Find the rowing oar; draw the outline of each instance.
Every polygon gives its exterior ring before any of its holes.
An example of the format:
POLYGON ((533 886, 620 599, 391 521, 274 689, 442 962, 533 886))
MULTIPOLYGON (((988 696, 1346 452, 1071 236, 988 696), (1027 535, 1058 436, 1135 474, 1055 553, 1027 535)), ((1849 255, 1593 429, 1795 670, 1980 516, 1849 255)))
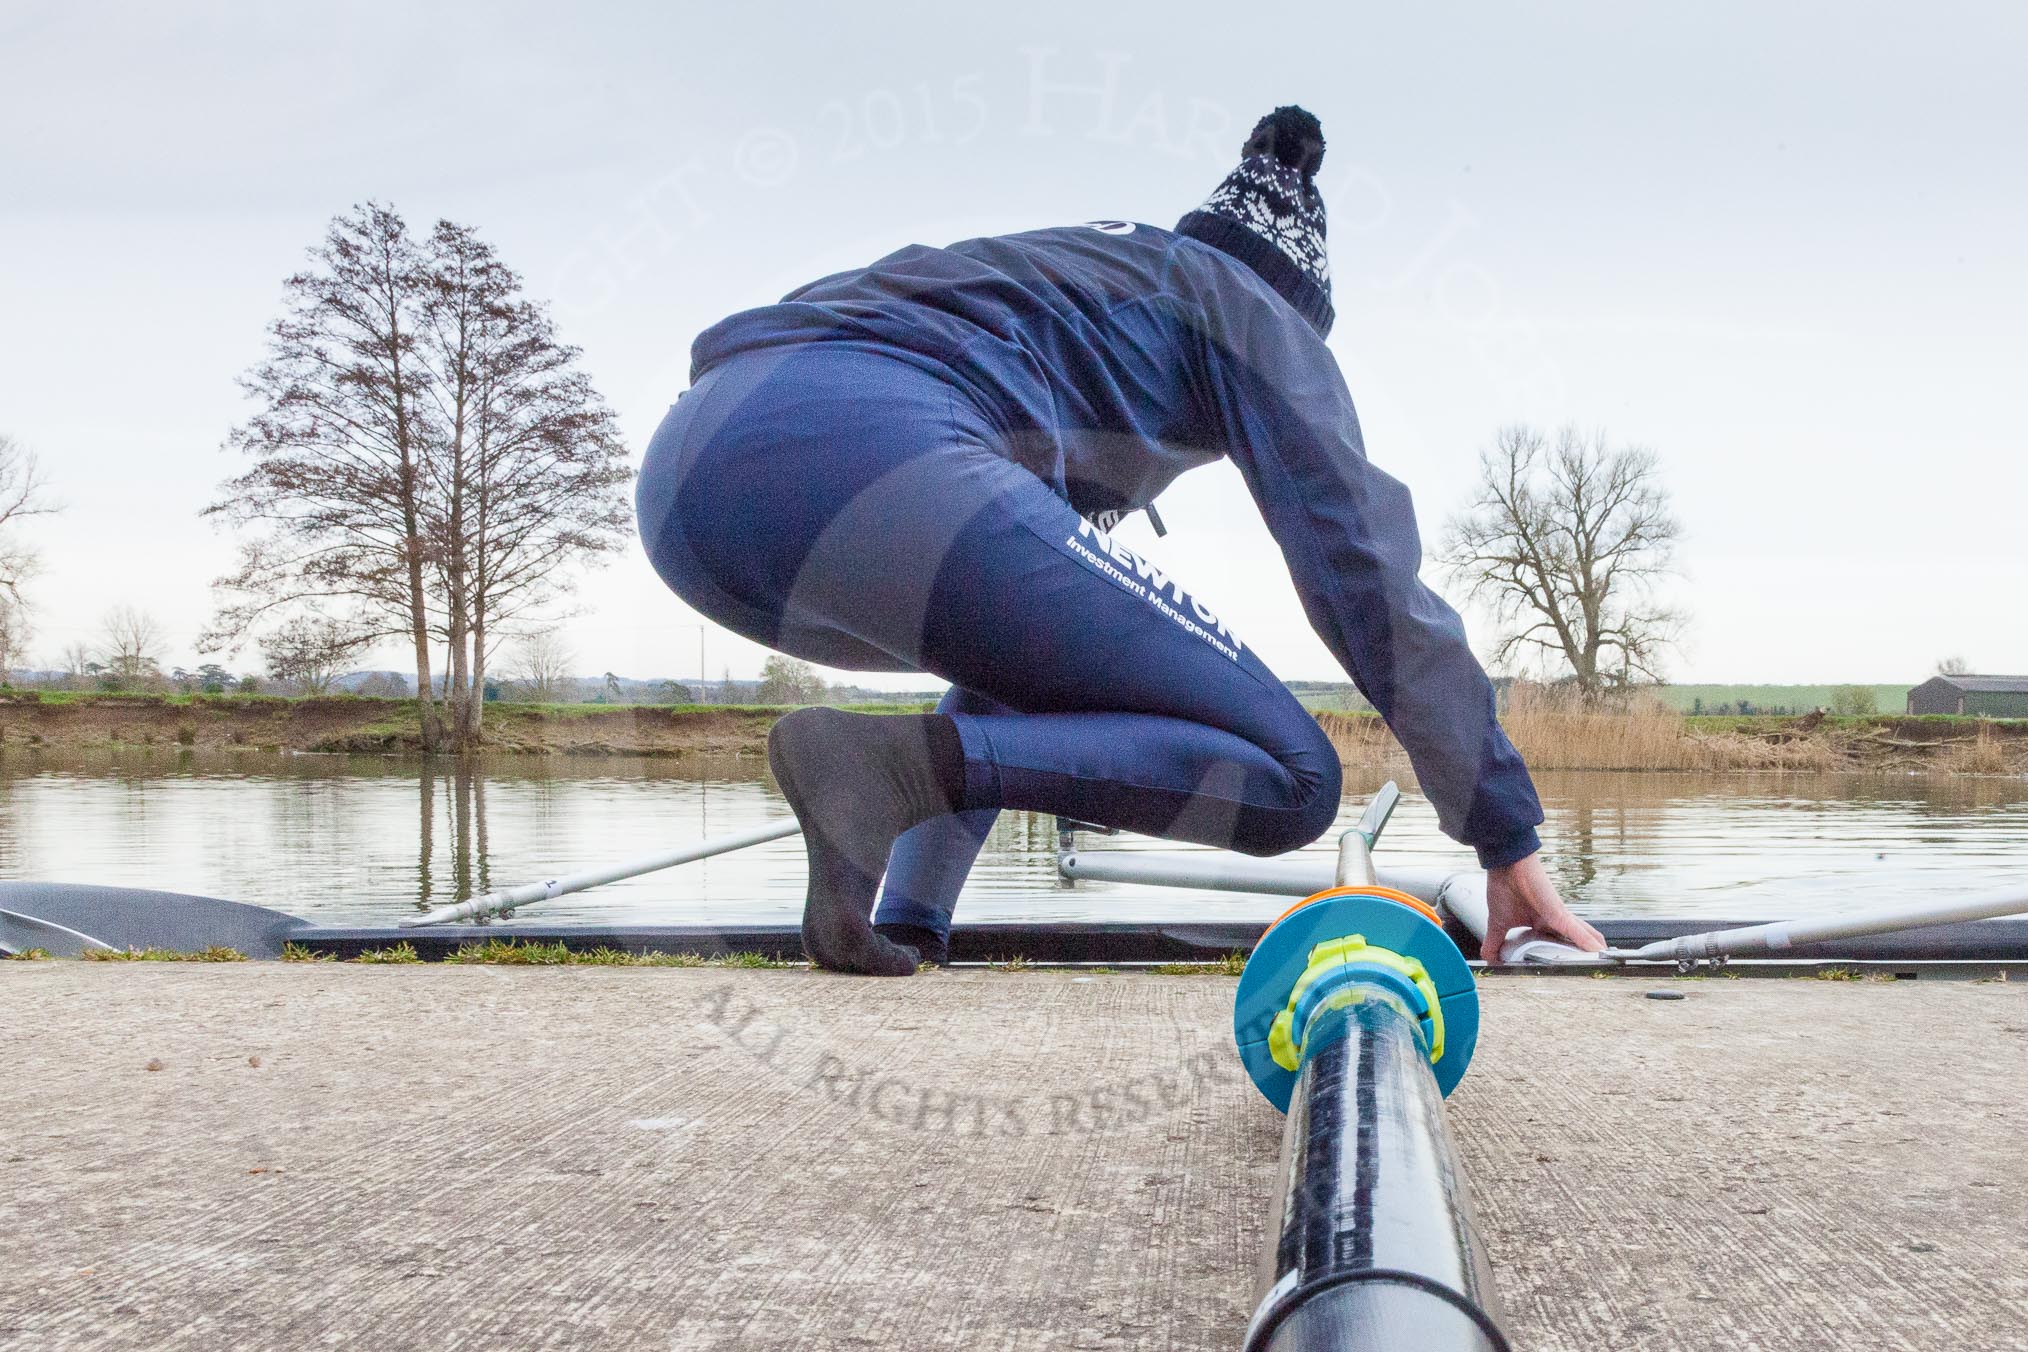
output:
POLYGON ((409 928, 451 923, 511 911, 517 907, 749 847, 800 833, 800 824, 792 817, 739 833, 701 842, 683 849, 555 879, 534 882, 439 907, 424 914, 400 920, 399 926, 409 928))
POLYGON ((1616 960, 1687 961, 1781 951, 1797 946, 1869 936, 1950 923, 1998 918, 2028 911, 2028 889, 2014 889, 1931 906, 1904 906, 1844 915, 1781 921, 1663 939, 1631 950, 1609 949, 1604 956, 1616 960))

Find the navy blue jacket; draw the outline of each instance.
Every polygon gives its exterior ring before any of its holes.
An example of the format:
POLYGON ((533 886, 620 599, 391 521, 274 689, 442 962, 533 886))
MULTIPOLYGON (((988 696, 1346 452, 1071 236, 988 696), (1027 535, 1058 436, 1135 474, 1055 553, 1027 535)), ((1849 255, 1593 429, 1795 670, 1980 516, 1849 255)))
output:
POLYGON ((1330 350, 1301 315, 1246 266, 1206 244, 1148 225, 1104 222, 897 251, 867 268, 818 280, 770 306, 735 314, 700 335, 693 350, 693 379, 735 352, 807 341, 873 340, 955 382, 999 425, 1002 453, 1031 470, 1081 513, 1096 520, 1146 507, 1180 472, 1225 456, 1234 460, 1283 554, 1313 627, 1403 744, 1447 834, 1476 848, 1484 866, 1508 863, 1536 850, 1542 813, 1525 766, 1496 722, 1493 693, 1453 609, 1419 581, 1420 543, 1409 493, 1367 459, 1351 396, 1330 350))

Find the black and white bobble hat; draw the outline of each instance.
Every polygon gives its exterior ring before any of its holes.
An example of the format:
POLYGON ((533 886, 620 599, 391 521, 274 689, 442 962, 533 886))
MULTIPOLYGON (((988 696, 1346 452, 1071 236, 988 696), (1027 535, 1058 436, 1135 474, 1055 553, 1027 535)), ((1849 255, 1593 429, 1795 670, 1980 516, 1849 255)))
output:
POLYGON ((1178 221, 1177 232, 1202 241, 1246 263, 1310 322, 1321 336, 1327 336, 1334 320, 1327 257, 1325 207, 1314 180, 1323 158, 1324 142, 1318 118, 1294 105, 1280 107, 1259 121, 1242 147, 1240 163, 1201 206, 1178 221))

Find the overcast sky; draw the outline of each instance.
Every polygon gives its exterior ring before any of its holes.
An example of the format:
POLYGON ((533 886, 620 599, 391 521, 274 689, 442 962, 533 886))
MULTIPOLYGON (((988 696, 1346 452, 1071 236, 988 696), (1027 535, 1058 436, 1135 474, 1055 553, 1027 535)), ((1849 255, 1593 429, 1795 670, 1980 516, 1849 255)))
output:
MULTIPOLYGON (((1951 652, 1988 671, 2028 671, 2028 150, 2028 8, 2015 4, 1400 5, 1062 4, 103 4, 0 1, 0 428, 37 451, 67 512, 40 528, 39 655, 92 635, 104 610, 130 602, 162 619, 184 664, 232 545, 196 515, 237 463, 219 444, 247 409, 233 378, 255 359, 287 276, 334 212, 374 196, 423 226, 442 215, 476 226, 548 301, 638 450, 685 382, 689 341, 718 317, 900 246, 1109 216, 1169 225, 1217 183, 1255 117, 1297 100, 1323 119, 1338 323, 1334 336, 1376 461, 1412 486, 1428 537, 1468 493, 1477 452, 1501 423, 1578 421, 1655 450, 1683 521, 1691 640, 1672 667, 1683 681, 1917 680, 1951 652)), ((1287 678, 1338 678, 1235 474, 1222 464, 1185 477, 1160 502, 1170 537, 1130 539, 1179 573, 1287 678)), ((633 549, 588 580, 569 635, 585 672, 694 675, 696 623, 633 549)), ((707 664, 753 675, 761 650, 713 629, 707 664)))

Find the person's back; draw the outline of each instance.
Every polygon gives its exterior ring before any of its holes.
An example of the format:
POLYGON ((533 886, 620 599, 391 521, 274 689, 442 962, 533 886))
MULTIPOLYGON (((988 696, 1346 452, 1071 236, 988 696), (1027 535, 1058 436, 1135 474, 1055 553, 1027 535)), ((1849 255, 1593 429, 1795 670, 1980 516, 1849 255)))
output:
POLYGON ((1320 337, 1244 263, 1197 240, 1141 223, 1107 221, 902 249, 862 269, 836 274, 793 291, 779 303, 733 315, 700 335, 693 350, 693 379, 740 353, 810 342, 869 341, 910 355, 954 382, 995 421, 1002 452, 1032 471, 1081 514, 1104 526, 1148 505, 1179 473, 1226 455, 1227 443, 1217 393, 1233 386, 1231 374, 1211 369, 1245 357, 1224 347, 1233 313, 1256 314, 1264 326, 1283 328, 1278 346, 1299 358, 1299 368, 1275 373, 1293 385, 1335 366, 1320 337))
POLYGON ((1407 491, 1367 462, 1350 396, 1323 340, 1333 319, 1315 174, 1324 147, 1314 117, 1285 107, 1256 126, 1236 171, 1173 231, 1112 221, 904 250, 719 323, 696 341, 692 387, 657 432, 639 485, 641 532, 658 572, 701 613, 760 643, 835 667, 932 671, 953 683, 936 715, 875 718, 811 709, 782 718, 770 736, 770 764, 804 827, 811 871, 803 934, 813 960, 847 970, 901 974, 942 953, 956 893, 997 810, 1010 806, 1263 855, 1310 842, 1336 817, 1341 772, 1329 739, 1241 637, 1170 574, 1107 534, 1118 515, 1146 506, 1179 472, 1225 455, 1235 462, 1287 562, 1314 627, 1407 747, 1444 830, 1479 850, 1494 920, 1532 917, 1592 946, 1601 941, 1564 910, 1534 859, 1541 811, 1454 612, 1417 580, 1421 552, 1407 491), (878 931, 866 914, 886 874, 878 931))

